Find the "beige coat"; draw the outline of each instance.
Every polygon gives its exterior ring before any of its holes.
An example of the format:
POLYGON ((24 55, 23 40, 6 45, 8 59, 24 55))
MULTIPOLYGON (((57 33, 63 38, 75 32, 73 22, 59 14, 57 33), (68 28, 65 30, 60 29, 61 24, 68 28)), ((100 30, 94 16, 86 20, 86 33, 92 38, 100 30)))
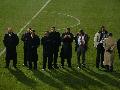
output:
POLYGON ((103 64, 106 65, 112 66, 113 65, 114 57, 114 50, 116 46, 116 42, 113 38, 109 36, 109 37, 105 39, 104 44, 105 51, 104 55, 104 59, 103 64), (111 52, 106 51, 109 49, 111 52))

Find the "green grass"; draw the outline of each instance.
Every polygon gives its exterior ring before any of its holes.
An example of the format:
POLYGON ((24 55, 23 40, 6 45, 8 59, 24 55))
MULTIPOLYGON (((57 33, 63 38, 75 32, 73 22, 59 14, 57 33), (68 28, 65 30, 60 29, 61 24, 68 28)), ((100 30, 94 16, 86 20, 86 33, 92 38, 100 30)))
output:
MULTIPOLYGON (((117 51, 116 49, 114 68, 115 72, 109 73, 95 69, 95 62, 96 50, 93 46, 93 39, 94 35, 99 29, 101 25, 105 25, 108 31, 112 32, 116 41, 119 37, 120 31, 119 32, 120 26, 120 0, 51 0, 51 1, 47 6, 25 29, 22 33, 26 30, 26 28, 30 26, 31 27, 35 29, 37 33, 40 37, 43 36, 44 31, 49 30, 50 26, 55 26, 59 29, 61 33, 65 31, 62 28, 70 27, 78 23, 77 22, 76 20, 68 16, 57 14, 60 13, 70 15, 71 15, 79 19, 80 19, 80 25, 71 28, 71 32, 75 33, 79 31, 80 29, 84 29, 90 36, 89 47, 86 60, 88 69, 78 70, 77 67, 76 52, 74 52, 74 43, 73 46, 73 53, 72 64, 73 68, 71 69, 67 68, 67 65, 64 70, 61 68, 57 70, 43 72, 42 70, 41 72, 42 66, 42 46, 40 46, 38 50, 39 56, 38 67, 39 71, 31 71, 27 69, 28 68, 22 66, 23 62, 23 44, 20 40, 20 43, 17 48, 18 54, 18 70, 13 69, 15 68, 10 69, 6 69, 4 68, 5 64, 5 55, 3 54, 0 58, 0 90, 54 90, 58 89, 63 90, 119 90, 120 88, 120 62, 117 55, 117 51)), ((4 48, 4 47, 2 43, 3 37, 7 27, 12 27, 15 32, 19 32, 22 27, 32 18, 47 1, 48 0, 1 0, 0 3, 0 50, 1 52, 4 48)), ((58 60, 58 64, 60 65, 60 57, 58 60)))

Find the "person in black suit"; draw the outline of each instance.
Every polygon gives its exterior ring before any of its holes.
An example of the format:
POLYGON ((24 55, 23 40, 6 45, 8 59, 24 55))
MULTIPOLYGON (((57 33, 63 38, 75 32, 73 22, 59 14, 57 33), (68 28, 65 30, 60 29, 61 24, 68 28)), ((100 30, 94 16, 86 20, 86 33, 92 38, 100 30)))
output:
POLYGON ((52 61, 54 68, 58 68, 57 63, 58 56, 59 48, 60 44, 61 46, 61 40, 60 33, 56 31, 55 27, 52 27, 49 33, 49 38, 52 44, 51 48, 52 48, 51 54, 52 52, 52 61))
POLYGON ((12 28, 8 28, 7 32, 8 31, 9 32, 5 34, 3 42, 5 47, 6 47, 6 57, 5 58, 6 62, 6 66, 4 67, 9 68, 10 60, 13 60, 13 64, 14 68, 17 68, 16 64, 17 66, 17 56, 16 47, 19 43, 19 39, 17 35, 18 34, 15 34, 12 30, 12 28))
POLYGON ((64 67, 64 59, 67 59, 68 67, 71 67, 71 63, 72 53, 72 44, 74 37, 74 35, 70 32, 70 28, 67 28, 65 33, 63 33, 61 39, 62 37, 62 44, 63 42, 60 55, 61 59, 61 66, 64 67))
POLYGON ((51 54, 52 49, 51 46, 52 48, 52 43, 49 37, 49 31, 46 31, 44 35, 41 40, 41 44, 43 45, 43 66, 42 70, 45 70, 46 68, 46 64, 48 60, 48 68, 49 70, 52 69, 52 52, 51 54))
POLYGON ((30 43, 29 45, 31 36, 31 30, 33 29, 29 28, 26 30, 28 31, 23 34, 21 39, 24 43, 24 48, 23 46, 24 52, 24 64, 22 65, 27 66, 28 66, 28 62, 30 54, 29 56, 29 54, 30 50, 29 52, 30 48, 29 50, 30 46, 30 43))
POLYGON ((38 48, 40 44, 40 40, 39 36, 35 34, 35 30, 31 30, 31 34, 30 43, 29 42, 30 46, 30 51, 29 49, 30 53, 29 55, 31 55, 29 57, 31 58, 28 60, 29 64, 29 69, 32 69, 32 61, 34 64, 34 70, 37 70, 37 63, 38 59, 37 48, 38 48))

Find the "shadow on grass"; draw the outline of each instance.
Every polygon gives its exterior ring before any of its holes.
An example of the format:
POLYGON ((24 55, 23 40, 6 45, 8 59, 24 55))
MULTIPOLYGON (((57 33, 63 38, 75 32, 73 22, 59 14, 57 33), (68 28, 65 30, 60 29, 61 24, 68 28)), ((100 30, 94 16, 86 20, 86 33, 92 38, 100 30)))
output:
POLYGON ((69 87, 75 90, 79 90, 84 89, 88 90, 90 89, 89 85, 90 86, 96 87, 94 86, 98 87, 96 89, 99 87, 100 89, 102 85, 103 86, 103 84, 101 84, 101 83, 97 81, 92 79, 89 77, 85 75, 80 72, 78 72, 74 70, 70 70, 70 71, 66 69, 64 70, 60 70, 60 69, 55 71, 49 72, 47 72, 51 74, 49 75, 53 75, 51 76, 57 79, 62 82, 62 83, 68 87, 69 87))
MULTIPOLYGON (((92 70, 88 69, 87 70, 85 69, 84 71, 92 76, 93 76, 103 82, 107 84, 108 85, 110 85, 119 89, 120 89, 120 81, 116 80, 115 79, 108 76, 109 75, 97 73, 92 70)), ((116 76, 120 75, 119 73, 116 73, 116 75, 113 71, 112 73, 110 72, 105 72, 111 74, 114 76, 116 76)))
POLYGON ((25 75, 20 69, 12 70, 14 69, 7 69, 9 70, 11 74, 15 76, 17 80, 26 85, 32 88, 35 88, 37 82, 36 82, 30 78, 25 75))
POLYGON ((39 79, 41 81, 57 89, 64 90, 64 85, 58 82, 50 76, 46 75, 49 74, 45 72, 47 71, 33 71, 35 77, 39 79))
POLYGON ((120 73, 118 72, 111 72, 109 73, 115 77, 115 78, 120 79, 120 73))

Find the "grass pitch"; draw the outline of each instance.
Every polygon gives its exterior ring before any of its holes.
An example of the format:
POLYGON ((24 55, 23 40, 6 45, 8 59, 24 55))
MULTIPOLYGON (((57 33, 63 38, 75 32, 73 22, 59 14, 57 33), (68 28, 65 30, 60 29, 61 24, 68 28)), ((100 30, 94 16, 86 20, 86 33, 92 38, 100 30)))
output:
MULTIPOLYGON (((56 89, 65 90, 119 90, 120 88, 120 61, 118 58, 117 49, 116 52, 114 67, 114 72, 110 73, 109 73, 95 69, 95 61, 96 51, 94 47, 93 46, 93 38, 95 33, 99 30, 101 25, 105 25, 108 31, 113 33, 114 36, 116 40, 119 39, 120 30, 120 0, 51 0, 49 4, 44 7, 44 6, 48 0, 1 0, 0 3, 0 51, 1 53, 4 48, 2 41, 7 27, 12 27, 15 32, 17 33, 23 28, 24 28, 22 33, 21 32, 19 37, 21 38, 21 34, 26 30, 27 27, 31 27, 35 29, 38 35, 42 38, 44 31, 48 30, 52 26, 56 26, 60 33, 64 32, 64 28, 69 27, 71 27, 71 32, 75 34, 77 32, 81 29, 85 30, 89 35, 90 36, 89 47, 86 57, 87 67, 87 69, 79 70, 77 68, 77 64, 76 53, 74 50, 74 42, 73 45, 73 53, 72 64, 73 68, 71 69, 67 68, 67 65, 64 70, 61 68, 57 70, 43 72, 42 70, 41 72, 42 66, 42 46, 40 46, 38 50, 39 56, 38 67, 38 71, 31 71, 27 69, 28 68, 22 66, 23 62, 23 44, 21 40, 17 48, 18 56, 18 68, 16 71, 15 69, 11 67, 11 69, 6 69, 4 68, 5 64, 5 55, 0 56, 0 90, 58 90, 56 89), (32 20, 33 16, 43 7, 45 8, 32 20), (30 23, 25 27, 25 29, 24 27, 28 22, 30 23)), ((58 60, 58 65, 60 65, 60 57, 58 60)))

